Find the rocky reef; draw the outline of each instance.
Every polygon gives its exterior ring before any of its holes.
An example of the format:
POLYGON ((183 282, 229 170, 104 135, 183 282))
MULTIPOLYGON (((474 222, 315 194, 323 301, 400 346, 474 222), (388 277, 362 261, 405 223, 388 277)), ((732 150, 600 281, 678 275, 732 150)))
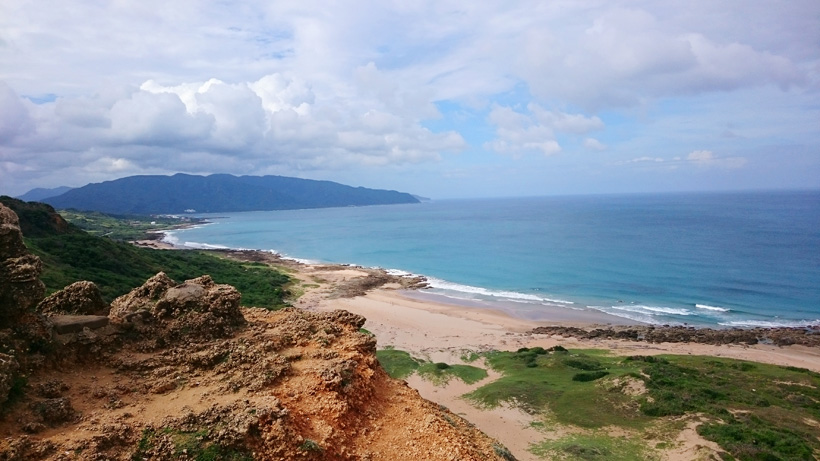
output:
POLYGON ((779 328, 724 329, 698 328, 687 326, 624 326, 597 328, 584 328, 561 326, 543 326, 532 329, 530 333, 574 337, 580 339, 618 339, 656 343, 695 343, 716 345, 733 344, 740 344, 751 345, 760 343, 765 344, 772 344, 780 346, 799 345, 810 347, 820 347, 820 325, 810 327, 800 328, 783 327, 779 328))

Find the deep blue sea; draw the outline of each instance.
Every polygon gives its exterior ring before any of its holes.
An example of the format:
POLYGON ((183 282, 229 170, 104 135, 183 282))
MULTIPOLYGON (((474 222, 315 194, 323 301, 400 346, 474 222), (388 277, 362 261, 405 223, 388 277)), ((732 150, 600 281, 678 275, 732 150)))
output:
POLYGON ((170 242, 191 247, 222 247, 269 250, 297 259, 378 267, 428 276, 434 293, 479 304, 499 306, 520 317, 543 321, 545 305, 571 309, 593 309, 635 321, 657 324, 686 324, 700 326, 796 326, 820 323, 820 191, 794 192, 695 193, 685 194, 581 196, 430 201, 421 204, 202 215, 213 223, 166 234, 170 242))

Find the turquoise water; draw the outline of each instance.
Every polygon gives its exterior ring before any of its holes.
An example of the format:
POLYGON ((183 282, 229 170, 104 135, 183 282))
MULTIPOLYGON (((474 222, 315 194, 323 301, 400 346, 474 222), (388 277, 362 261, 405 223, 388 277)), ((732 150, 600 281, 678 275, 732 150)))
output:
POLYGON ((481 303, 491 303, 524 318, 543 319, 544 305, 573 309, 593 309, 640 322, 718 326, 795 326, 820 323, 820 192, 785 192, 551 197, 431 201, 423 204, 206 215, 214 223, 171 233, 166 237, 176 244, 269 250, 304 260, 374 266, 428 276, 436 294, 481 303))

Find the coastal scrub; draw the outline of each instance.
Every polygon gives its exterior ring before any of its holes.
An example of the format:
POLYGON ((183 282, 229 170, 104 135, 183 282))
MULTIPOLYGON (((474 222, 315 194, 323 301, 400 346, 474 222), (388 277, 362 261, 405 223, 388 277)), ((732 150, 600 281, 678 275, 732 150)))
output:
MULTIPOLYGON (((631 438, 622 441, 608 440, 600 431, 605 428, 618 427, 629 433, 645 431, 676 418, 699 418, 702 422, 697 428, 698 435, 715 442, 735 459, 811 460, 820 450, 816 432, 820 414, 820 374, 803 369, 703 356, 646 356, 618 357, 601 350, 578 350, 562 352, 533 353, 531 349, 523 348, 515 352, 495 351, 484 354, 488 365, 503 375, 499 378, 464 396, 478 406, 495 407, 503 403, 518 407, 535 416, 578 429, 582 435, 569 439, 546 441, 532 447, 533 453, 577 459, 633 459, 633 455, 622 456, 617 453, 637 453, 631 438)), ((648 452, 634 459, 652 458, 648 452)))

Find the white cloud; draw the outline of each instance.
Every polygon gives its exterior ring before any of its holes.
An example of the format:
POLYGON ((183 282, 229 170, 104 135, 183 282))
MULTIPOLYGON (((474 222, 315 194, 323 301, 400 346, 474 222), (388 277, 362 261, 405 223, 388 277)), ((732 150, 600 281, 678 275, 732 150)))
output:
POLYGON ((19 136, 28 133, 32 130, 33 126, 28 110, 23 102, 14 91, 14 90, 0 80, 0 144, 10 143, 19 136))
POLYGON ((747 159, 742 157, 716 157, 712 151, 706 150, 697 150, 689 153, 686 158, 687 161, 700 167, 717 167, 731 169, 735 169, 743 167, 747 163, 747 159))
POLYGON ((547 156, 559 153, 562 149, 556 138, 556 133, 583 134, 593 130, 603 129, 603 122, 597 117, 588 117, 581 114, 572 114, 556 111, 549 111, 537 104, 531 102, 527 107, 527 113, 515 111, 512 107, 494 106, 488 115, 488 121, 496 127, 496 139, 486 143, 484 147, 503 154, 517 155, 529 152, 539 152, 547 156))
POLYGON ((713 152, 706 150, 696 150, 688 154, 687 159, 689 161, 697 163, 709 163, 715 160, 713 152))
POLYGON ((583 143, 585 148, 592 150, 604 150, 608 147, 598 140, 594 138, 586 138, 583 143))
POLYGON ((747 159, 743 157, 716 157, 713 152, 708 150, 697 150, 690 152, 684 159, 678 156, 670 158, 643 156, 615 163, 620 165, 629 164, 661 164, 675 168, 683 165, 687 165, 702 168, 712 168, 735 169, 740 168, 746 165, 747 159))
MULTIPOLYGON (((54 166, 66 161, 76 166, 85 165, 90 175, 102 172, 137 172, 165 166, 170 170, 214 172, 252 173, 276 165, 299 169, 325 169, 380 165, 397 165, 439 160, 442 153, 461 151, 467 143, 454 131, 433 132, 420 124, 425 116, 438 114, 432 103, 418 104, 423 98, 386 85, 375 96, 354 83, 338 94, 313 94, 310 82, 271 73, 255 81, 230 84, 216 79, 167 86, 149 79, 137 89, 95 97, 60 98, 55 102, 34 106, 20 98, 9 88, 2 94, 3 114, 11 114, 0 133, 9 137, 23 131, 21 122, 30 119, 26 104, 35 108, 39 136, 18 141, 19 149, 5 160, 15 163, 32 162, 32 152, 46 150, 54 166), (57 153, 67 151, 79 152, 69 157, 57 153), (402 104, 409 99, 417 98, 406 107, 402 104), (212 160, 197 162, 195 158, 212 160)), ((390 81, 376 68, 368 70, 371 79, 390 81)))

